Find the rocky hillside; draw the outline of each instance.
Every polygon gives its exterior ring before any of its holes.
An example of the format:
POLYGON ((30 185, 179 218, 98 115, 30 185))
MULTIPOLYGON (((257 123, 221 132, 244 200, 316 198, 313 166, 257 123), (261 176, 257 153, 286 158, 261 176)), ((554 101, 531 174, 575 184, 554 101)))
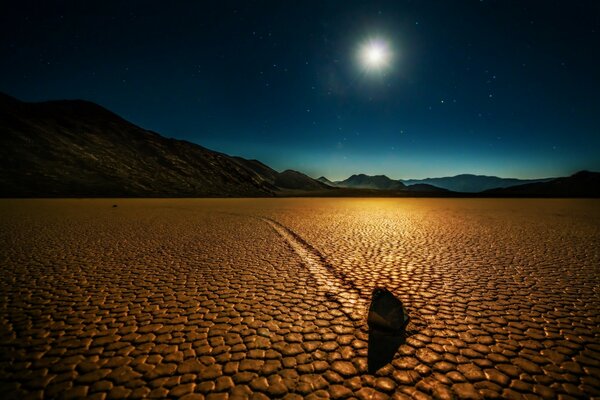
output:
POLYGON ((139 127, 98 105, 87 101, 55 101, 29 104, 0 93, 0 196, 158 196, 274 196, 292 190, 329 189, 326 185, 298 172, 290 171, 279 173, 258 161, 229 156, 186 141, 166 138, 156 133, 139 127))

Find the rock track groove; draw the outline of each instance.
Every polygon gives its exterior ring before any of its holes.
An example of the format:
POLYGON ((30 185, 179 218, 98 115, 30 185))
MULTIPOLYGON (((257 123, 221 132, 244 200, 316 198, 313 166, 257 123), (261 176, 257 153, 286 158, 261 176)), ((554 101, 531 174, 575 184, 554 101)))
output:
POLYGON ((287 227, 272 219, 266 218, 260 218, 267 223, 283 238, 284 238, 297 255, 303 260, 305 264, 317 281, 318 285, 326 289, 328 296, 334 297, 341 304, 341 309, 351 320, 365 322, 365 311, 367 307, 369 299, 368 295, 364 294, 341 273, 328 263, 323 256, 300 236, 287 227))

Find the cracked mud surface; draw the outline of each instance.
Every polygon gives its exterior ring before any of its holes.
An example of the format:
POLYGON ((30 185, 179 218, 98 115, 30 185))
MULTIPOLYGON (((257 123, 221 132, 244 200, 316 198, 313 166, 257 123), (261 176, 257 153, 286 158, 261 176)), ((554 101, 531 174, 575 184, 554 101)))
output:
POLYGON ((600 202, 591 200, 351 199, 107 200, 0 200, 0 391, 5 398, 165 398, 206 399, 287 397, 292 398, 584 398, 600 396, 600 202), (375 286, 385 286, 404 302, 411 316, 410 334, 391 363, 373 375, 367 373, 367 330, 361 309, 375 286))

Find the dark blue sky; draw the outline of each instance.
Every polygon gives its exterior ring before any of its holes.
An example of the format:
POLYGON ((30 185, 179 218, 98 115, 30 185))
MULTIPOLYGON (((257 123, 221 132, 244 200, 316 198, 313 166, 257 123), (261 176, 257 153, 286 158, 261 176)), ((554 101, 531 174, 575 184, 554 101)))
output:
POLYGON ((137 124, 167 136, 189 140, 218 151, 260 160, 277 169, 293 168, 312 175, 340 179, 354 173, 385 174, 393 178, 416 178, 472 173, 517 177, 540 177, 566 175, 581 169, 600 170, 600 1, 350 1, 213 2, 153 1, 2 2, 0 13, 0 90, 27 101, 70 98, 81 98, 97 102, 137 124), (393 55, 389 68, 367 73, 357 60, 359 45, 376 36, 388 42, 393 55))

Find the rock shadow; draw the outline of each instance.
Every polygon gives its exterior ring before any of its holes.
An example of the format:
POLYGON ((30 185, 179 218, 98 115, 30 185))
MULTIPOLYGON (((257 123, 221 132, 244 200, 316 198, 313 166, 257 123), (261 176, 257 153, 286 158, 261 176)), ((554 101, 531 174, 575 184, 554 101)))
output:
POLYGON ((384 288, 375 288, 373 292, 367 320, 369 328, 368 347, 368 353, 367 357, 368 365, 368 372, 372 374, 392 361, 399 347, 405 342, 406 338, 410 333, 406 331, 406 327, 410 319, 401 301, 394 296, 390 291, 384 288))

